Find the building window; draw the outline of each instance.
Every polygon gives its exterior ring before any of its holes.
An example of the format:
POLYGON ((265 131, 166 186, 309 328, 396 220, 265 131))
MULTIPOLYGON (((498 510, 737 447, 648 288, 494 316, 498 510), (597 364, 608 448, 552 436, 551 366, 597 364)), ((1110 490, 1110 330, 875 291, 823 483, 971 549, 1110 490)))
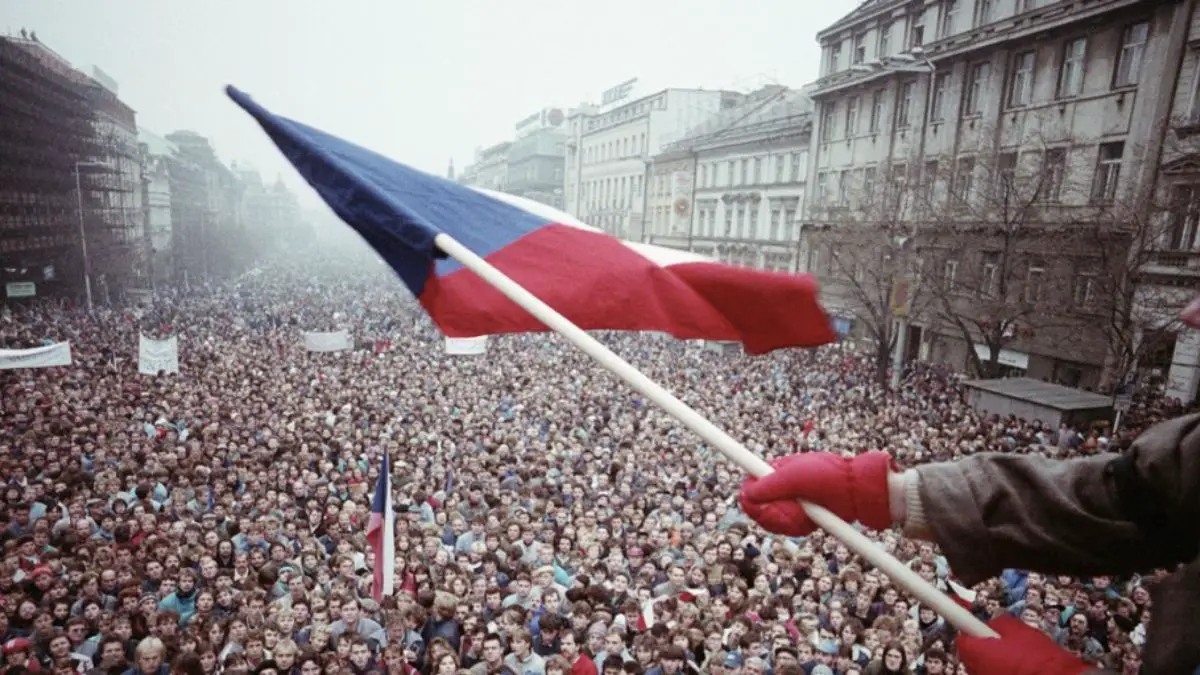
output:
POLYGON ((840 40, 832 44, 831 44, 828 52, 827 73, 833 73, 839 71, 842 45, 840 40))
POLYGON ((744 234, 745 220, 745 208, 742 204, 738 204, 736 208, 735 225, 736 238, 743 238, 744 234))
POLYGON ((835 122, 836 108, 834 103, 830 103, 822 110, 821 131, 821 140, 827 143, 833 139, 833 131, 835 122))
POLYGON ((948 77, 948 73, 942 73, 935 76, 933 85, 934 89, 932 96, 930 116, 931 121, 941 121, 945 119, 944 113, 945 95, 948 77))
POLYGON ((935 159, 924 162, 921 185, 926 199, 932 202, 935 196, 935 190, 938 179, 939 161, 935 159))
POLYGON ((752 203, 748 209, 748 213, 747 238, 759 239, 758 230, 759 212, 757 204, 752 203))
POLYGON ((1039 197, 1041 201, 1052 202, 1059 201, 1065 174, 1066 164, 1066 148, 1049 148, 1044 154, 1039 189, 1039 197))
POLYGON ((975 159, 972 157, 963 157, 958 160, 955 172, 954 181, 954 194, 956 198, 962 202, 968 202, 973 192, 973 185, 975 166, 975 159))
MULTIPOLYGON (((1200 69, 1196 69, 1196 73, 1193 77, 1190 107, 1186 118, 1189 123, 1195 123, 1200 120, 1200 69)), ((1192 49, 1190 53, 1190 59, 1193 64, 1200 63, 1200 50, 1196 49, 1192 49)))
POLYGON ((708 167, 705 165, 701 165, 699 168, 699 182, 701 186, 705 186, 707 182, 707 173, 708 167))
POLYGON ((1179 251, 1192 251, 1200 248, 1200 193, 1200 187, 1193 185, 1180 185, 1173 189, 1170 213, 1169 227, 1165 244, 1168 250, 1179 251))
POLYGON ((959 0, 943 0, 942 7, 940 37, 946 37, 950 35, 954 32, 959 3, 959 0))
POLYGON ((791 182, 800 182, 801 178, 801 154, 797 152, 791 154, 791 182))
POLYGON ((994 5, 993 0, 977 0, 975 10, 975 20, 974 25, 977 27, 985 25, 991 22, 993 18, 994 5))
POLYGON ((876 45, 876 58, 882 58, 891 55, 890 46, 890 39, 893 26, 893 22, 885 22, 880 25, 878 29, 878 37, 876 45))
POLYGON ((943 290, 947 292, 953 292, 956 287, 956 281, 958 262, 955 260, 947 260, 943 263, 942 280, 943 290))
POLYGON ((983 95, 986 90, 987 82, 990 78, 991 64, 987 62, 974 64, 970 70, 970 78, 966 90, 966 99, 964 105, 964 115, 969 116, 982 114, 983 95))
POLYGON ((883 103, 883 90, 877 90, 872 93, 872 97, 869 124, 869 133, 878 133, 882 115, 883 103))
POLYGON ((828 174, 823 172, 817 174, 815 202, 819 205, 825 205, 828 197, 828 174))
POLYGON ((796 211, 793 209, 786 209, 784 213, 784 237, 785 241, 792 242, 796 241, 795 226, 796 211))
POLYGON ((915 82, 909 81, 901 84, 899 89, 896 113, 896 128, 906 128, 909 126, 911 106, 915 82))
POLYGON ((775 176, 775 183, 783 183, 785 180, 785 171, 786 167, 784 155, 777 155, 772 159, 774 160, 775 176))
POLYGON ((749 181, 749 163, 748 159, 744 158, 740 160, 740 174, 739 178, 740 180, 739 185, 747 185, 749 181))
POLYGON ((1139 22, 1125 28, 1122 38, 1122 46, 1117 61, 1114 82, 1114 86, 1119 87, 1136 85, 1140 74, 1142 62, 1148 37, 1148 22, 1139 22))
POLYGON ((920 11, 912 17, 912 21, 910 26, 909 41, 907 48, 910 49, 923 46, 925 35, 925 21, 926 15, 925 11, 920 11))
POLYGON ((727 164, 726 185, 731 187, 735 185, 735 162, 731 160, 727 164))
POLYGON ((998 288, 998 273, 1000 258, 1000 254, 996 252, 985 252, 982 257, 982 271, 979 292, 980 297, 986 299, 995 299, 998 288))
POLYGON ((838 206, 845 207, 849 206, 850 198, 850 191, 851 183, 849 170, 843 170, 839 172, 838 181, 838 206))
POLYGON ((1032 100, 1034 73, 1036 62, 1036 51, 1027 51, 1017 55, 1014 61, 1014 69, 1011 77, 1009 97, 1009 106, 1027 106, 1032 100))
POLYGON ((998 177, 1001 183, 998 187, 1004 191, 1001 195, 1008 195, 1015 194, 1016 182, 1016 172, 1018 156, 1016 152, 1005 152, 998 155, 997 169, 998 177))
POLYGON ((1028 269, 1025 284, 1025 302, 1032 304, 1041 302, 1044 297, 1046 270, 1038 263, 1031 263, 1028 269))
POLYGON ((1099 147, 1099 156, 1093 195, 1096 201, 1106 203, 1111 202, 1115 199, 1119 181, 1121 164, 1124 146, 1124 142, 1103 143, 1099 147))
POLYGON ((753 161, 753 183, 757 185, 762 183, 762 157, 755 157, 753 161))
POLYGON ((725 221, 724 224, 724 237, 728 238, 732 235, 733 229, 733 209, 731 205, 726 204, 724 210, 725 221))
POLYGON ((875 188, 877 171, 875 167, 866 167, 863 172, 863 176, 861 188, 864 196, 870 199, 875 188))
POLYGON ((844 132, 844 137, 848 139, 853 138, 856 134, 857 128, 857 118, 859 103, 859 97, 855 96, 848 99, 846 108, 844 132))
POLYGON ((1086 38, 1079 38, 1069 41, 1064 45, 1058 85, 1058 97, 1071 97, 1078 96, 1082 90, 1087 42, 1086 38))
POLYGON ((769 236, 770 240, 774 241, 778 240, 781 215, 781 210, 777 208, 773 208, 770 213, 769 236))
POLYGON ((1096 295, 1097 276, 1093 273, 1084 271, 1076 274, 1073 284, 1073 301, 1076 307, 1088 307, 1093 305, 1096 295))
POLYGON ((853 64, 862 64, 866 59, 866 33, 860 33, 854 37, 853 64))

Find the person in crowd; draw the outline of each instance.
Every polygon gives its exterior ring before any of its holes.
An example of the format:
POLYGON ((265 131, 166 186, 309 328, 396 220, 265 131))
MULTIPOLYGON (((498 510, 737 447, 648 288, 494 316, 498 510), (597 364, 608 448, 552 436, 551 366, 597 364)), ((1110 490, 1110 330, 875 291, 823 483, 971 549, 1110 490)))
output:
POLYGON ((346 245, 262 260, 254 270, 198 285, 160 288, 154 299, 98 306, 91 313, 49 298, 0 307, 0 350, 70 341, 72 366, 0 370, 0 625, 4 673, 155 675, 199 670, 204 675, 501 675, 681 675, 861 675, 866 671, 958 675, 977 650, 1048 653, 1120 673, 1156 673, 1189 596, 1172 566, 1186 558, 1189 422, 1157 423, 1189 412, 1146 381, 1116 433, 1103 423, 1061 426, 973 411, 956 372, 914 363, 895 390, 879 386, 872 361, 849 344, 749 358, 655 335, 601 332, 607 345, 772 462, 818 462, 786 489, 739 488, 743 477, 670 417, 623 387, 581 353, 550 334, 492 336, 483 356, 447 355, 442 337, 375 256, 346 245), (940 588, 960 581, 975 594, 975 610, 1006 634, 994 644, 967 640, 875 568, 777 502, 798 493, 863 523, 867 536, 940 588), (392 463, 396 592, 379 597, 372 586, 377 558, 366 537, 373 492, 385 454, 392 463), (138 373, 140 337, 179 337, 179 373, 138 373), (304 335, 343 331, 354 338, 348 350, 308 351, 304 335))

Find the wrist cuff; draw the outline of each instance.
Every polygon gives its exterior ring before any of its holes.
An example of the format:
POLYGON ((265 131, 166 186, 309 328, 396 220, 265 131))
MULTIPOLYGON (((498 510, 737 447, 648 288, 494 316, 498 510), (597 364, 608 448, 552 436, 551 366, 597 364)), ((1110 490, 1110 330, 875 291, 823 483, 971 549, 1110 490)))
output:
POLYGON ((928 540, 932 535, 920 494, 920 473, 914 469, 910 469, 904 472, 905 484, 904 500, 905 508, 905 516, 902 526, 903 534, 908 537, 924 539, 928 540))

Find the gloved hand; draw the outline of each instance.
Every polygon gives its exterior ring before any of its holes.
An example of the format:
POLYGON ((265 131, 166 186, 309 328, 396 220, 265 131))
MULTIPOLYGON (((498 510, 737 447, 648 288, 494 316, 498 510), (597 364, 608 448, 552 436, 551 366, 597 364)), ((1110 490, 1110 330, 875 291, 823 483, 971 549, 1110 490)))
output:
POLYGON ((822 452, 810 452, 792 455, 772 463, 775 473, 760 479, 748 478, 743 482, 739 496, 741 508, 747 515, 769 531, 789 536, 808 536, 818 527, 807 516, 796 500, 800 499, 825 507, 848 522, 860 521, 869 528, 880 530, 888 528, 893 523, 889 505, 888 478, 891 457, 885 452, 872 452, 849 458, 822 452))
POLYGON ((1001 639, 989 638, 978 638, 960 634, 955 640, 958 652, 970 675, 1080 675, 1089 671, 1091 667, 1057 645, 1050 637, 1010 615, 1005 615, 988 622, 991 628, 1001 635, 1001 639))
POLYGON ((1193 299, 1189 305, 1181 312, 1181 317, 1184 324, 1194 329, 1200 329, 1200 295, 1197 298, 1193 299))

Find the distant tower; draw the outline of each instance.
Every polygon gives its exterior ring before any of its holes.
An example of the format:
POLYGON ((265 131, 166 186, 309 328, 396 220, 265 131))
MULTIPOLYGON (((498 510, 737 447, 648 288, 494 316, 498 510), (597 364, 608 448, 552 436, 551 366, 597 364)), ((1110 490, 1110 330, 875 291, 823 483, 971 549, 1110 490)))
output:
POLYGON ((451 158, 448 165, 447 174, 447 179, 452 181, 455 180, 455 170, 454 166, 453 159, 451 158))

